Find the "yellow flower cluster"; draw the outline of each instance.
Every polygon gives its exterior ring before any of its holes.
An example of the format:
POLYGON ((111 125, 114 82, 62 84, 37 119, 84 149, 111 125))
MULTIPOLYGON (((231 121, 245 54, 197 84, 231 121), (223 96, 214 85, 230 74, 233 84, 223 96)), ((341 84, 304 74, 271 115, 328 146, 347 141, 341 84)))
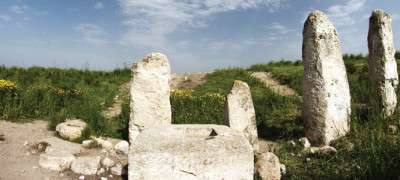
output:
POLYGON ((195 96, 193 96, 194 90, 188 90, 188 91, 176 89, 170 92, 170 96, 175 97, 179 97, 181 98, 194 100, 195 98, 195 96))
POLYGON ((33 90, 50 90, 58 94, 59 95, 81 95, 85 92, 79 87, 75 88, 72 92, 70 90, 66 90, 59 88, 57 88, 52 86, 44 85, 33 85, 32 87, 31 85, 27 91, 28 92, 29 92, 33 90))
POLYGON ((20 90, 20 89, 16 84, 12 82, 7 80, 1 79, 0 82, 0 90, 20 90))
POLYGON ((216 99, 220 104, 224 104, 226 99, 226 97, 218 93, 207 93, 203 95, 194 95, 194 90, 180 90, 176 89, 172 91, 171 90, 170 96, 173 97, 188 100, 201 100, 199 101, 210 99, 216 99))

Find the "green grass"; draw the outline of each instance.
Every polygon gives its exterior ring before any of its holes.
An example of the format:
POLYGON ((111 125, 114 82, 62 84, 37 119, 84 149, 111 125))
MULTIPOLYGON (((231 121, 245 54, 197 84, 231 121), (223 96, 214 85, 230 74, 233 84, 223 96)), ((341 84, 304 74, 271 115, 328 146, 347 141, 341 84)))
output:
MULTIPOLYGON (((207 82, 190 91, 176 90, 171 92, 172 122, 176 124, 223 124, 225 101, 234 80, 241 80, 247 83, 250 87, 256 114, 259 137, 277 142, 278 145, 274 153, 280 158, 280 162, 286 165, 286 173, 281 179, 400 179, 400 132, 391 135, 387 126, 392 125, 399 127, 400 121, 400 113, 397 109, 392 117, 384 117, 379 110, 376 98, 371 95, 365 56, 361 55, 345 55, 343 57, 345 63, 352 101, 351 131, 347 136, 331 143, 337 149, 339 153, 328 155, 319 154, 313 155, 303 153, 301 146, 292 147, 286 144, 287 140, 296 140, 303 136, 302 101, 300 97, 294 96, 283 96, 274 92, 268 88, 258 79, 250 76, 248 72, 261 71, 270 72, 281 82, 292 88, 301 96, 301 88, 303 69, 302 61, 291 62, 282 60, 278 62, 273 62, 253 65, 246 69, 240 68, 221 69, 206 75, 207 82), (310 158, 311 162, 306 162, 306 158, 310 158), (351 144, 353 149, 348 149, 351 144)), ((88 138, 90 134, 127 139, 130 110, 128 95, 122 95, 122 113, 116 118, 106 118, 100 113, 111 105, 121 83, 128 82, 130 78, 130 69, 121 69, 110 72, 32 67, 27 69, 17 68, 7 68, 3 66, 0 69, 0 79, 5 79, 16 84, 0 90, 0 118, 15 122, 24 122, 34 118, 42 118, 49 121, 49 128, 54 129, 56 125, 68 118, 81 118, 90 125, 84 134, 88 138)), ((400 53, 396 51, 396 58, 400 53)))
POLYGON ((32 119, 42 119, 49 120, 49 129, 54 130, 57 124, 64 121, 67 118, 77 118, 82 119, 89 124, 93 134, 107 136, 122 138, 122 132, 126 125, 126 118, 120 117, 109 119, 104 118, 101 114, 102 111, 110 106, 114 103, 114 98, 118 92, 119 85, 130 80, 130 69, 117 69, 111 72, 68 69, 33 67, 27 69, 14 67, 8 68, 4 66, 0 66, 0 79, 6 80, 0 88, 0 118, 14 122, 26 122, 32 119))

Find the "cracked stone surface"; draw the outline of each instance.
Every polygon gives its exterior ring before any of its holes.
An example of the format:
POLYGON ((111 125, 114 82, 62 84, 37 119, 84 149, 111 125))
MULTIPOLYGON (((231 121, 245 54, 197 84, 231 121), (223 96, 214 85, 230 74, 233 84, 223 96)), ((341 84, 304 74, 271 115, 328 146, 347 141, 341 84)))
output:
POLYGON ((253 179, 254 159, 253 150, 248 140, 240 133, 226 126, 218 125, 155 125, 144 130, 133 143, 130 150, 128 173, 129 179, 234 179, 253 179))

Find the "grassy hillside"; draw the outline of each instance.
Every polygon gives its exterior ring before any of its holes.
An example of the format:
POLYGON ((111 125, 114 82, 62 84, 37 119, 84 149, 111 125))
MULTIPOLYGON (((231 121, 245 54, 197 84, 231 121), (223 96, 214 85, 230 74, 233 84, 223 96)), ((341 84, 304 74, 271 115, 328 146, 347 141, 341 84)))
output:
MULTIPOLYGON (((399 131, 392 135, 389 130, 389 125, 399 126, 400 114, 397 109, 393 117, 385 118, 380 114, 374 98, 370 94, 366 58, 361 55, 344 55, 352 100, 351 131, 348 135, 331 143, 339 152, 333 155, 325 155, 321 154, 309 155, 301 152, 301 146, 291 147, 285 142, 303 137, 302 98, 295 96, 283 96, 274 92, 265 86, 260 80, 250 76, 249 71, 262 71, 271 72, 278 80, 294 89, 301 96, 301 88, 303 69, 302 61, 291 62, 283 61, 252 65, 246 69, 241 68, 221 69, 207 75, 207 82, 190 91, 175 90, 171 93, 172 121, 176 124, 223 124, 225 100, 234 80, 241 80, 247 83, 250 87, 256 114, 259 137, 277 142, 279 147, 274 152, 280 159, 281 163, 286 165, 287 171, 282 179, 400 179, 400 135, 399 131), (305 158, 311 158, 308 163, 305 158)), ((50 129, 67 118, 81 118, 89 124, 88 134, 93 134, 127 139, 127 124, 129 120, 129 101, 126 97, 122 99, 122 114, 114 118, 106 118, 102 116, 101 112, 113 103, 113 99, 118 92, 118 86, 130 80, 130 69, 118 69, 112 72, 32 67, 27 69, 17 68, 7 68, 3 66, 0 70, 0 101, 0 119, 17 122, 23 122, 36 118, 41 118, 49 121, 50 129)))

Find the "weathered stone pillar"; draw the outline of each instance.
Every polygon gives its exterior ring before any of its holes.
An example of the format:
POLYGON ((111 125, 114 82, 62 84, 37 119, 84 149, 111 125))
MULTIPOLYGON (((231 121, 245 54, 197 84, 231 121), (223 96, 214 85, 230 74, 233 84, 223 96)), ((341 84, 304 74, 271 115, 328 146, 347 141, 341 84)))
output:
POLYGON ((170 88, 169 84, 170 76, 170 65, 166 56, 159 53, 153 53, 133 64, 132 71, 132 76, 130 90, 130 95, 131 99, 130 106, 131 110, 129 126, 129 139, 131 143, 135 140, 138 135, 143 129, 156 124, 171 124, 171 109, 169 97, 170 93, 170 88))
POLYGON ((398 77, 397 66, 396 61, 394 56, 395 52, 393 44, 393 36, 391 28, 391 17, 386 13, 382 10, 374 10, 371 17, 369 22, 368 43, 369 54, 368 57, 368 71, 372 89, 373 96, 378 98, 379 104, 386 116, 390 116, 394 111, 397 103, 396 90, 398 83, 398 77))
POLYGON ((302 89, 303 99, 303 117, 306 137, 313 143, 317 145, 329 144, 333 140, 345 135, 350 129, 349 125, 351 112, 350 101, 350 94, 348 81, 339 42, 335 28, 324 13, 319 11, 313 11, 308 17, 304 25, 303 34, 303 39, 302 54, 304 65, 304 69, 302 89))
POLYGON ((255 112, 251 95, 250 89, 247 83, 237 80, 235 80, 231 90, 227 97, 225 108, 225 124, 231 128, 240 132, 244 133, 244 135, 249 141, 252 144, 254 152, 258 152, 259 147, 258 144, 258 136, 257 129, 255 112))

